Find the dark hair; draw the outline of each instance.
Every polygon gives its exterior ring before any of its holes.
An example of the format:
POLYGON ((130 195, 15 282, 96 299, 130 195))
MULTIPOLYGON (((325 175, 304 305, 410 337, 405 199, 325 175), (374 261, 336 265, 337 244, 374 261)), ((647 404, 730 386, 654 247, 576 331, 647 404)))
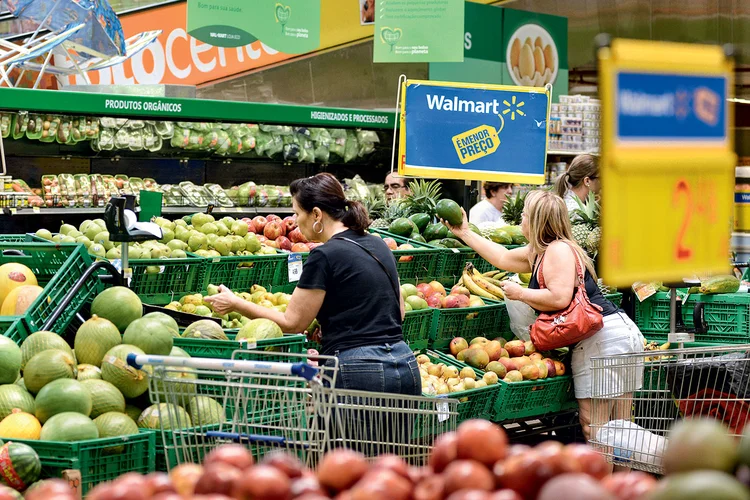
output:
POLYGON ((414 178, 408 177, 403 177, 399 176, 397 172, 388 172, 386 176, 387 179, 388 175, 389 175, 393 174, 395 179, 401 181, 403 187, 410 190, 411 185, 414 181, 414 178))
POLYGON ((570 188, 579 186, 586 177, 593 178, 598 177, 598 161, 596 157, 588 154, 583 154, 575 157, 572 161, 566 172, 558 177, 555 184, 555 191, 558 196, 564 197, 570 188))
POLYGON ((486 198, 491 198, 494 192, 500 189, 504 189, 508 187, 512 186, 512 183, 488 182, 484 182, 483 187, 485 194, 486 198))
POLYGON ((290 185, 290 193, 300 207, 309 213, 316 207, 327 214, 336 221, 340 221, 348 228, 361 234, 365 233, 370 223, 368 212, 362 203, 346 199, 343 188, 339 181, 331 173, 320 173, 314 176, 295 180, 290 185))

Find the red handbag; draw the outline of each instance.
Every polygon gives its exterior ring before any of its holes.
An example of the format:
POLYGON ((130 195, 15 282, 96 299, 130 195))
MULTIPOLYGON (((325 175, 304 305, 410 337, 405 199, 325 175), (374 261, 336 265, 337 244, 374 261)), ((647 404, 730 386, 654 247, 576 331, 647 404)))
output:
MULTIPOLYGON (((590 302, 585 289, 585 276, 576 254, 577 290, 572 300, 566 309, 550 313, 540 313, 537 319, 532 325, 530 331, 530 336, 533 343, 538 350, 545 351, 570 346, 592 336, 603 327, 602 308, 590 302)), ((543 262, 542 258, 537 275, 540 288, 545 288, 542 270, 543 262)))

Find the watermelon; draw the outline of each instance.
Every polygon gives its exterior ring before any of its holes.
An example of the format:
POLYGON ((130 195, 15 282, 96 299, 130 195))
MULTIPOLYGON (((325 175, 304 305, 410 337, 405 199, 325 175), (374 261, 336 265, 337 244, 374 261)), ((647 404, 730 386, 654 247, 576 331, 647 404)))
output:
POLYGON ((136 406, 130 404, 126 404, 125 411, 123 412, 135 422, 137 421, 143 411, 142 409, 136 406))
POLYGON ((168 328, 178 333, 172 336, 179 336, 179 327, 175 319, 165 313, 160 312, 152 312, 145 315, 142 317, 145 318, 152 319, 158 321, 168 328))
POLYGON ((106 412, 93 420, 98 430, 100 438, 106 438, 138 434, 139 432, 137 425, 128 415, 120 412, 106 412))
POLYGON ((99 437, 97 428, 93 421, 88 417, 79 413, 71 412, 63 412, 53 416, 46 422, 42 428, 40 439, 44 441, 52 441, 67 442, 97 439, 99 437))
POLYGON ((178 347, 174 346, 170 352, 170 356, 175 357, 184 357, 189 358, 191 357, 187 352, 182 349, 178 347))
POLYGON ((188 413, 182 407, 167 403, 161 403, 150 406, 144 410, 138 419, 137 424, 139 428, 152 429, 181 429, 193 427, 188 413))
MULTIPOLYGON (((4 485, 0 485, 0 498, 8 500, 23 500, 24 498, 19 491, 4 485)), ((38 483, 33 483, 36 484, 38 483)))
POLYGON ((225 412, 221 404, 209 397, 205 396, 198 396, 191 399, 187 408, 190 417, 194 426, 206 426, 225 422, 225 412))
POLYGON ((78 372, 77 376, 77 380, 82 382, 82 381, 95 379, 102 380, 101 369, 97 366, 92 365, 88 364, 79 364, 77 368, 78 372))
POLYGON ((174 397, 176 403, 182 406, 187 406, 190 399, 197 395, 195 384, 187 381, 197 379, 197 373, 195 369, 187 367, 170 367, 167 373, 167 377, 163 379, 159 378, 154 381, 152 388, 152 393, 154 392, 170 398, 174 397))
POLYGON ((92 408, 90 417, 95 419, 102 414, 110 412, 119 412, 121 413, 125 411, 125 399, 121 392, 112 383, 102 380, 88 380, 81 383, 89 393, 92 401, 92 408))
POLYGON ((91 305, 91 314, 109 320, 117 327, 120 332, 124 332, 129 324, 133 321, 142 317, 143 313, 143 309, 142 302, 134 292, 128 288, 124 287, 112 287, 99 294, 93 301, 91 305))
POLYGON ((102 364, 102 378, 116 386, 126 398, 134 398, 139 396, 148 390, 148 368, 139 370, 132 367, 127 364, 127 355, 131 353, 142 355, 146 354, 136 346, 126 344, 122 344, 113 348, 105 354, 102 364))
POLYGON ((55 380, 63 378, 74 379, 77 375, 77 365, 73 357, 64 351, 51 349, 41 352, 29 360, 24 370, 24 381, 27 389, 30 393, 35 394, 39 392, 46 384, 55 380))
POLYGON ((83 323, 75 335, 74 346, 76 356, 79 363, 88 364, 100 367, 102 359, 106 353, 113 347, 122 343, 122 339, 119 331, 115 325, 109 320, 95 316, 83 323))
POLYGON ((35 411, 34 397, 24 389, 15 384, 8 384, 0 386, 0 421, 10 414, 15 407, 27 413, 33 414, 35 411))
POLYGON ((35 414, 38 420, 43 424, 53 416, 60 413, 67 412, 76 412, 86 416, 90 416, 92 409, 92 398, 86 387, 80 382, 76 380, 66 379, 58 379, 47 384, 38 392, 35 402, 35 414))
POLYGON ((22 388, 23 390, 28 392, 26 387, 25 384, 23 377, 20 377, 19 379, 15 381, 14 385, 16 385, 22 388))
POLYGON ((132 322, 126 330, 123 336, 123 342, 126 344, 134 345, 142 350, 147 354, 154 355, 168 356, 172 350, 173 344, 173 340, 172 331, 169 327, 165 327, 159 320, 151 318, 141 318, 132 322))
POLYGON ((228 338, 219 324, 210 320, 199 320, 189 325, 185 330, 182 335, 183 338, 197 338, 213 340, 228 340, 228 338))
POLYGON ((24 340, 21 346, 22 359, 21 366, 22 371, 25 367, 26 363, 37 354, 46 350, 53 349, 61 350, 68 353, 75 358, 74 353, 66 341, 56 333, 47 331, 40 331, 32 334, 24 340))
POLYGON ((23 490, 33 483, 38 480, 41 472, 41 462, 35 450, 26 444, 14 442, 10 442, 0 446, 0 482, 7 486, 19 491, 23 490))
POLYGON ((11 384, 17 380, 21 366, 22 357, 21 350, 12 340, 4 336, 0 336, 0 384, 11 384))

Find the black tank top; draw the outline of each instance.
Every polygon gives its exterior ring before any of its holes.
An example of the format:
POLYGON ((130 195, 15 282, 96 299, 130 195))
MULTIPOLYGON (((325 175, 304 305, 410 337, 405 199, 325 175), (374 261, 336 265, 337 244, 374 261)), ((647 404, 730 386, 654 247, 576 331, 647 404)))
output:
MULTIPOLYGON (((606 299, 588 270, 586 270, 584 280, 586 292, 591 303, 597 305, 602 308, 602 316, 607 316, 618 312, 619 309, 610 301, 606 299)), ((536 257, 534 263, 532 276, 527 287, 530 289, 538 289, 540 288, 537 276, 538 268, 537 262, 538 257, 536 257)), ((575 287, 572 299, 575 295, 575 287)))

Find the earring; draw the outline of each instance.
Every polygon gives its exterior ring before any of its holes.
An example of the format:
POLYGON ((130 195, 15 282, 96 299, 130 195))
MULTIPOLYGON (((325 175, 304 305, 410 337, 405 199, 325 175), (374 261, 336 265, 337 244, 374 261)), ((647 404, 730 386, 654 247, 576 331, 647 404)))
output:
POLYGON ((322 234, 323 230, 324 230, 322 222, 318 220, 319 221, 315 221, 312 226, 313 231, 317 234, 322 234), (320 230, 316 229, 316 224, 319 224, 320 226, 320 230))

